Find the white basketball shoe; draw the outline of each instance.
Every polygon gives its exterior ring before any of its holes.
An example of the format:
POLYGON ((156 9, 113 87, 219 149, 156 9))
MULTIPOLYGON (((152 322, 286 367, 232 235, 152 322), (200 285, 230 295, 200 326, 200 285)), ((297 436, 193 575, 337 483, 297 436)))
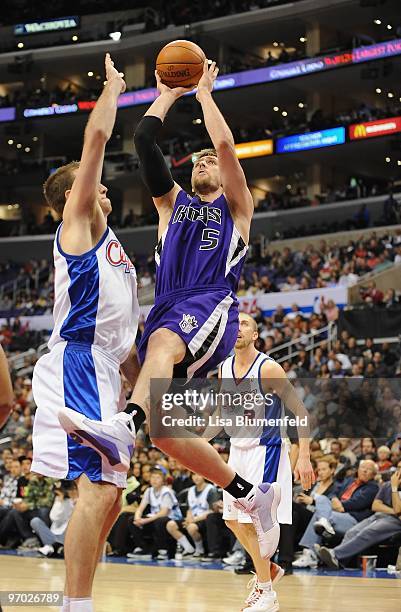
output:
POLYGON ((262 558, 267 559, 271 558, 277 550, 280 534, 280 527, 277 518, 277 510, 281 497, 281 489, 280 484, 276 483, 262 483, 254 487, 246 497, 234 500, 233 505, 237 508, 247 513, 251 518, 257 534, 260 552, 262 558))
POLYGON ((132 418, 134 414, 127 414, 122 412, 105 421, 96 421, 88 418, 74 410, 65 407, 58 412, 58 418, 61 425, 66 432, 74 440, 80 444, 91 448, 98 452, 106 463, 108 463, 112 470, 120 472, 124 472, 128 471, 130 464, 130 460, 134 451, 136 433, 132 418))
POLYGON ((264 591, 258 588, 256 588, 251 597, 248 598, 246 606, 242 608, 242 612, 279 612, 279 605, 277 595, 274 591, 264 591))

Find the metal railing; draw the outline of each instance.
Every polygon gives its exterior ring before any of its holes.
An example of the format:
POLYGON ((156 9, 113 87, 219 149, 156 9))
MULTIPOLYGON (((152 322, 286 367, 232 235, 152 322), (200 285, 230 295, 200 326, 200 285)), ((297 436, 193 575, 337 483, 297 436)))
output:
POLYGON ((31 348, 24 352, 9 356, 8 359, 9 367, 18 375, 22 375, 26 374, 28 370, 32 371, 33 367, 30 362, 31 362, 33 357, 35 357, 35 362, 44 354, 48 351, 47 343, 42 343, 37 349, 31 348))
POLYGON ((0 301, 2 301, 6 296, 10 296, 14 304, 15 303, 19 291, 23 291, 28 293, 30 289, 30 278, 25 277, 6 282, 0 286, 0 301))
POLYGON ((269 356, 274 358, 279 364, 300 354, 301 351, 312 351, 327 342, 329 351, 331 350, 333 344, 337 338, 337 324, 331 321, 327 326, 310 333, 304 334, 300 337, 278 346, 267 352, 269 356), (273 356, 277 353, 277 357, 273 356), (285 351, 284 355, 281 354, 285 351))
POLYGON ((40 284, 47 281, 50 275, 51 269, 50 264, 47 267, 34 270, 31 275, 25 275, 6 282, 0 285, 0 301, 4 299, 5 295, 11 297, 12 301, 15 302, 20 291, 25 292, 28 296, 32 290, 38 291, 40 284))

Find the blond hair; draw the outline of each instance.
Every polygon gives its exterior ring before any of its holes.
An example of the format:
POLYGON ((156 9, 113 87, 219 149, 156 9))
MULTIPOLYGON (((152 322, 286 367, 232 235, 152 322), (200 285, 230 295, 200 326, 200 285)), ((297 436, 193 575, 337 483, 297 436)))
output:
POLYGON ((79 167, 79 162, 75 161, 60 167, 48 177, 43 186, 43 192, 47 202, 52 209, 61 216, 62 216, 65 204, 65 191, 70 190, 75 179, 75 172, 79 167))
POLYGON ((200 159, 204 157, 211 156, 213 156, 217 158, 217 153, 215 149, 213 148, 205 148, 207 149, 203 149, 198 152, 197 152, 192 155, 192 159, 193 163, 195 163, 200 159))

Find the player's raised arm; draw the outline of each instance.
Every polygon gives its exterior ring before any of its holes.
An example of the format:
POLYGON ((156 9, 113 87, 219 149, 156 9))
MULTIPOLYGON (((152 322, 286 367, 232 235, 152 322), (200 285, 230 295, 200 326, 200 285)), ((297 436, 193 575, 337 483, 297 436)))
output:
POLYGON ((0 346, 0 430, 6 422, 11 412, 14 398, 11 380, 7 360, 1 345, 0 346))
POLYGON ((151 105, 137 126, 134 135, 134 142, 140 162, 143 179, 151 194, 159 214, 171 213, 177 195, 181 187, 175 183, 159 146, 156 141, 161 129, 166 115, 177 99, 193 88, 185 88, 181 87, 171 88, 161 82, 159 74, 155 71, 157 85, 160 95, 151 105))
MULTIPOLYGON (((100 212, 97 206, 97 199, 103 166, 105 147, 107 142, 111 136, 115 122, 117 107, 117 101, 120 94, 124 92, 126 86, 121 74, 116 70, 109 54, 106 54, 105 62, 106 80, 104 89, 91 114, 85 130, 84 143, 79 168, 76 173, 76 177, 70 192, 67 197, 63 215, 64 233, 70 225, 93 224, 96 213, 100 212)), ((102 222, 106 228, 106 223, 103 217, 102 222)))
POLYGON ((232 214, 243 237, 248 241, 249 226, 254 210, 253 198, 248 188, 243 170, 236 154, 234 141, 232 133, 224 118, 212 97, 213 85, 218 73, 215 61, 209 65, 206 59, 204 66, 204 72, 198 84, 197 98, 201 105, 207 130, 217 154, 223 189, 232 214))
POLYGON ((302 486, 305 490, 309 490, 315 481, 315 477, 312 466, 310 462, 310 438, 309 415, 305 407, 288 378, 283 368, 277 363, 273 361, 267 360, 262 364, 261 371, 261 377, 263 384, 263 393, 271 392, 272 387, 282 401, 297 418, 302 419, 306 418, 306 425, 300 425, 297 427, 299 440, 299 452, 294 471, 295 479, 301 479, 302 486))

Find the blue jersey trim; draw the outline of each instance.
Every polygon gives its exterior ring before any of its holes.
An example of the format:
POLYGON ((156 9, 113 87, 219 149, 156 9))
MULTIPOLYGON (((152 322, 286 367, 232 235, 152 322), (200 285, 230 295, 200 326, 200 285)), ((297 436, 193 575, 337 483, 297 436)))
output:
POLYGON ((281 453, 281 446, 276 445, 272 446, 266 447, 265 452, 265 457, 263 479, 263 483, 269 483, 276 482, 277 480, 278 471, 281 453))
POLYGON ((93 248, 86 252, 80 255, 74 255, 66 253, 62 248, 60 244, 60 235, 61 229, 63 224, 61 223, 57 230, 56 235, 56 241, 57 247, 61 255, 67 259, 80 260, 91 256, 105 241, 108 235, 109 231, 109 227, 107 227, 104 233, 98 242, 93 248))
POLYGON ((263 389, 261 375, 261 368, 263 364, 267 361, 268 361, 268 357, 266 357, 266 358, 262 360, 259 366, 258 371, 258 381, 260 390, 263 394, 263 389))
POLYGON ((69 341, 79 341, 92 344, 94 339, 99 298, 99 267, 96 253, 95 252, 89 257, 67 260, 68 270, 70 281, 68 292, 70 300, 70 310, 60 329, 60 337, 69 341))
MULTIPOLYGON (((72 346, 67 345, 64 351, 63 362, 63 373, 64 401, 66 406, 94 420, 101 420, 101 408, 94 360, 91 351, 75 351, 72 346)), ((67 479, 76 479, 84 472, 91 481, 102 481, 102 460, 99 454, 92 449, 83 446, 74 441, 68 436, 68 469, 67 479)))

